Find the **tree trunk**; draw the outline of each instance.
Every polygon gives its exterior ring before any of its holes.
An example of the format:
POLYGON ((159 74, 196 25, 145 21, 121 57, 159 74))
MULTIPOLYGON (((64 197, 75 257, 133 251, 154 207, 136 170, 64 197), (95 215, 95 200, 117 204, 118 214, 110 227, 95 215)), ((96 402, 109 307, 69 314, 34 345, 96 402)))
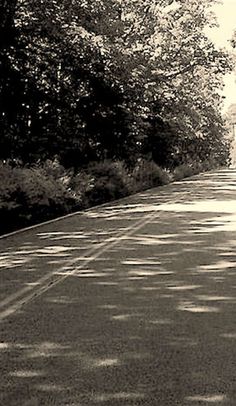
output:
POLYGON ((16 9, 17 4, 17 0, 0 0, 0 48, 5 48, 11 41, 12 36, 14 29, 14 20, 16 9))

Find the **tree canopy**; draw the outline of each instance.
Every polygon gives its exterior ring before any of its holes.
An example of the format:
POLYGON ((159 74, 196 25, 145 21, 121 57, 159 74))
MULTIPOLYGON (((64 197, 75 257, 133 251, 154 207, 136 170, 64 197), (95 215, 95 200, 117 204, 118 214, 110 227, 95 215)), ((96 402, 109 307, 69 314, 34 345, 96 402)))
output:
POLYGON ((58 156, 64 165, 78 167, 93 160, 112 159, 122 159, 130 165, 140 156, 150 156, 161 166, 169 168, 187 161, 214 158, 226 164, 228 153, 228 146, 224 136, 225 129, 221 113, 221 91, 223 75, 232 70, 232 61, 225 51, 217 49, 205 34, 205 28, 216 23, 210 9, 215 0, 109 0, 40 0, 2 0, 0 7, 0 29, 2 33, 0 47, 0 117, 1 133, 0 150, 2 159, 19 159, 26 163, 58 156))

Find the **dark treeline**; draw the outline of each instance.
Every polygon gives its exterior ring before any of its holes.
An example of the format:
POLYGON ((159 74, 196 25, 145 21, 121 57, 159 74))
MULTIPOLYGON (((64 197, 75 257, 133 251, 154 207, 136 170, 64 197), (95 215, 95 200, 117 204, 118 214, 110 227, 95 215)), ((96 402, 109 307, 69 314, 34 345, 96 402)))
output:
POLYGON ((227 161, 228 151, 224 135, 224 124, 221 117, 219 89, 222 77, 230 68, 230 61, 222 51, 218 51, 204 34, 204 27, 210 24, 208 12, 211 1, 180 1, 171 6, 172 1, 104 1, 100 0, 88 1, 57 0, 43 1, 30 0, 22 1, 2 0, 0 12, 1 17, 1 103, 0 107, 1 127, 1 142, 0 151, 2 159, 19 159, 26 163, 58 156, 63 165, 79 167, 91 161, 107 158, 124 160, 130 164, 140 155, 148 156, 161 166, 171 167, 187 161, 214 158, 223 164, 227 161))
POLYGON ((205 28, 215 22, 209 10, 214 0, 121 0, 79 0, 0 0, 0 159, 4 162, 30 166, 55 159, 65 168, 72 168, 76 173, 93 162, 120 161, 131 171, 142 158, 170 171, 183 164, 191 165, 207 161, 209 165, 226 165, 229 161, 229 146, 225 134, 225 126, 221 114, 222 101, 220 91, 223 75, 232 70, 232 62, 225 52, 217 49, 204 33, 205 28))

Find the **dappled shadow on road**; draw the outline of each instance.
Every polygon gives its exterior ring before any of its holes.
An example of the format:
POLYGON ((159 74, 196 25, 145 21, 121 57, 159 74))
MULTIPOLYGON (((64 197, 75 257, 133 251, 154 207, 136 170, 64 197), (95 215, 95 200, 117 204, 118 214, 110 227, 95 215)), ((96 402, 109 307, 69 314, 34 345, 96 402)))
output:
POLYGON ((224 202, 235 198, 236 188, 236 170, 223 170, 213 175, 211 174, 206 174, 187 179, 183 181, 176 182, 166 187, 158 188, 146 191, 132 197, 132 199, 126 198, 112 204, 106 205, 101 209, 88 211, 85 215, 89 218, 94 218, 101 217, 110 220, 123 220, 124 218, 128 221, 131 215, 138 218, 139 213, 148 213, 158 211, 160 210, 160 204, 172 203, 176 200, 180 203, 190 204, 194 201, 205 200, 204 205, 207 200, 209 205, 214 201, 222 201, 224 202))
POLYGON ((23 292, 30 291, 37 287, 41 278, 45 281, 45 277, 48 277, 48 282, 52 282, 52 277, 59 272, 63 273, 68 271, 74 263, 81 263, 86 257, 86 261, 93 258, 88 253, 94 254, 104 240, 104 238, 109 239, 123 230, 109 228, 106 232, 101 228, 101 223, 94 228, 87 219, 84 222, 77 219, 78 224, 69 224, 63 225, 59 224, 52 229, 55 231, 43 231, 39 230, 36 234, 31 232, 25 236, 17 235, 9 239, 0 241, 1 250, 0 253, 0 268, 2 283, 0 287, 0 310, 5 301, 5 296, 14 296, 17 289, 23 292), (81 229, 75 232, 72 227, 81 229), (86 231, 86 223, 88 227, 86 231))
MULTIPOLYGON (((37 239, 48 246, 61 247, 55 259, 63 260, 64 253, 78 258, 71 268, 53 268, 56 276, 67 274, 67 278, 26 306, 20 308, 16 315, 3 321, 4 331, 0 345, 2 372, 2 404, 13 406, 20 395, 19 405, 96 406, 129 406, 133 405, 182 406, 200 405, 236 406, 235 380, 236 338, 235 315, 236 264, 235 241, 236 219, 236 192, 233 188, 236 175, 222 171, 215 179, 206 174, 198 189, 198 180, 186 181, 180 191, 188 190, 188 202, 184 196, 174 202, 171 197, 175 190, 177 199, 178 183, 171 186, 170 203, 165 204, 166 196, 162 188, 157 203, 148 191, 126 204, 122 202, 85 213, 84 218, 93 222, 93 230, 87 231, 95 248, 105 237, 112 238, 117 225, 120 233, 117 245, 110 240, 101 254, 90 254, 89 261, 80 263, 85 253, 76 251, 82 240, 86 247, 86 240, 73 234, 71 241, 63 230, 43 231, 39 233, 37 239), (132 221, 141 219, 149 212, 152 216, 131 232, 122 232, 132 221), (14 340, 8 338, 14 326, 14 340), (67 240, 72 250, 62 250, 63 246, 67 247, 67 240), (231 186, 227 186, 224 182, 230 179, 231 186), (101 218, 104 225, 103 232, 100 223, 101 218)), ((44 253, 39 260, 53 261, 44 253)), ((37 243, 32 252, 42 255, 37 249, 41 249, 37 243)))

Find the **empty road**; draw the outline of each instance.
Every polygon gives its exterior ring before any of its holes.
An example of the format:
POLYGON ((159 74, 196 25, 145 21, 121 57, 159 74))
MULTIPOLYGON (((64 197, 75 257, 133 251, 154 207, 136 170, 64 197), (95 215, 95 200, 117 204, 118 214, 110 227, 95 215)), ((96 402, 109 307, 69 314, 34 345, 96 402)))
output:
POLYGON ((236 169, 227 169, 198 176, 160 188, 154 189, 56 221, 0 239, 0 406, 157 406, 236 406, 236 169))

